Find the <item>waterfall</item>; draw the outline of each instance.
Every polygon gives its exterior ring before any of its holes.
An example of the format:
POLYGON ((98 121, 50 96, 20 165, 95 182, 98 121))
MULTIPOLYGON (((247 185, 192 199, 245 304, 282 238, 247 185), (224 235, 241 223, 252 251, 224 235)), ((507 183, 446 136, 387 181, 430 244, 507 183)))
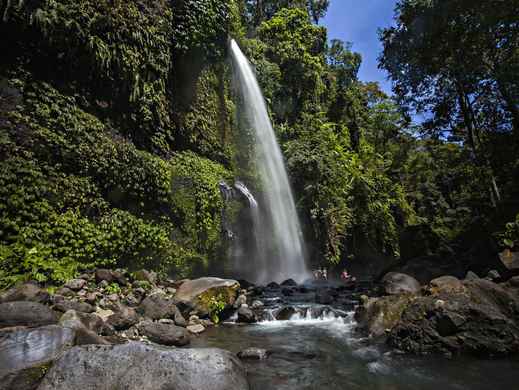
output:
POLYGON ((251 66, 236 42, 232 39, 230 46, 236 77, 243 102, 243 111, 248 125, 254 133, 255 165, 258 171, 264 195, 264 204, 261 211, 262 215, 260 226, 252 226, 257 242, 261 247, 256 249, 255 260, 256 282, 279 281, 290 278, 300 282, 306 279, 308 275, 305 262, 301 231, 293 197, 280 148, 277 142, 262 93, 251 66))

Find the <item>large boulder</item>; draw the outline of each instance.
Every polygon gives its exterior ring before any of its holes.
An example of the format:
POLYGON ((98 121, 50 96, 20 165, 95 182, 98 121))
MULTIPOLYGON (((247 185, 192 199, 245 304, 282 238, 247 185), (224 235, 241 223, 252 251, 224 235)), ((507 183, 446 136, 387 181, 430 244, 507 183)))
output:
POLYGON ((481 356, 502 356, 519 352, 519 296, 516 291, 505 285, 499 285, 484 279, 463 281, 461 289, 444 288, 437 290, 432 289, 430 295, 416 297, 405 309, 397 325, 392 329, 388 340, 390 344, 402 350, 414 353, 427 353, 436 352, 450 355, 462 353, 469 353, 481 356))
MULTIPOLYGON (((441 292, 450 293, 457 293, 455 292, 463 293, 465 290, 463 283, 457 278, 453 276, 441 276, 443 277, 436 278, 430 281, 429 286, 428 284, 427 290, 432 293, 437 294, 441 292)), ((477 280, 476 278, 471 280, 477 280)))
POLYGON ((75 330, 75 337, 74 341, 76 346, 77 345, 100 344, 105 345, 110 343, 100 336, 95 332, 87 328, 77 312, 72 310, 68 311, 60 318, 59 325, 65 328, 69 328, 75 330))
POLYGON ((237 312, 237 322, 240 323, 253 323, 257 322, 257 320, 256 316, 252 310, 248 307, 244 305, 239 308, 237 312))
POLYGON ((17 301, 29 301, 41 303, 48 303, 50 300, 50 296, 48 292, 42 289, 34 283, 29 282, 17 285, 0 294, 0 303, 12 302, 17 301))
POLYGON ((385 275, 382 280, 383 287, 386 294, 391 295, 395 295, 409 293, 413 294, 419 292, 421 287, 420 283, 416 279, 411 276, 401 273, 394 272, 390 272, 385 275))
POLYGON ((155 343, 170 346, 184 346, 190 343, 190 335, 189 331, 182 327, 170 324, 147 321, 139 323, 137 327, 141 335, 146 337, 151 341, 155 343))
POLYGON ((399 295, 393 295, 376 298, 368 298, 364 296, 361 303, 355 313, 355 318, 358 324, 359 329, 363 330, 371 337, 379 337, 384 335, 394 327, 399 321, 403 312, 409 304, 415 297, 408 294, 401 294, 399 295))
POLYGON ((209 315, 215 302, 222 303, 226 308, 230 308, 235 302, 240 285, 236 280, 224 279, 209 277, 186 281, 178 289, 175 296, 176 301, 187 306, 195 310, 202 315, 209 315))
POLYGON ((135 309, 123 306, 120 306, 119 310, 107 318, 106 322, 110 325, 117 330, 124 330, 128 329, 139 322, 139 317, 135 309))
POLYGON ((150 295, 143 300, 137 309, 137 312, 143 316, 150 319, 155 320, 166 318, 170 318, 174 319, 179 313, 178 309, 175 304, 173 299, 169 297, 163 293, 158 292, 150 295))
POLYGON ((53 360, 59 357, 64 351, 73 346, 75 337, 75 330, 54 325, 50 325, 32 329, 16 329, 12 331, 0 331, 0 390, 26 390, 35 389, 48 368, 49 368, 53 360))
POLYGON ((50 309, 49 307, 36 302, 24 301, 14 301, 0 304, 0 327, 21 326, 38 326, 54 324, 58 322, 59 318, 58 314, 50 309))
POLYGON ((136 342, 131 342, 123 345, 74 347, 65 353, 51 368, 37 390, 61 390, 80 389, 111 390, 115 389, 136 390, 146 389, 191 390, 245 390, 249 389, 244 368, 236 357, 229 352, 217 349, 167 349, 136 342))

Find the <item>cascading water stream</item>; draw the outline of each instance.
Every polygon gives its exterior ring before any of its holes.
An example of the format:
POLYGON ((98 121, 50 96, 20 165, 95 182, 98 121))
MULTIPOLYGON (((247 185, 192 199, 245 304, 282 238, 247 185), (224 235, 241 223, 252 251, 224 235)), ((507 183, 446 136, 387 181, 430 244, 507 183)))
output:
POLYGON ((261 283, 269 281, 281 281, 288 278, 301 282, 307 278, 309 274, 305 264, 302 236, 294 201, 284 163, 282 154, 269 118, 265 102, 260 88, 250 64, 236 42, 232 40, 230 44, 230 49, 233 60, 235 72, 243 102, 244 113, 248 124, 254 132, 255 140, 255 163, 259 173, 265 195, 264 226, 257 226, 254 233, 258 238, 257 242, 263 243, 269 248, 273 249, 273 254, 263 255, 259 252, 255 257, 268 256, 262 260, 256 265, 264 268, 258 270, 256 282, 261 283))

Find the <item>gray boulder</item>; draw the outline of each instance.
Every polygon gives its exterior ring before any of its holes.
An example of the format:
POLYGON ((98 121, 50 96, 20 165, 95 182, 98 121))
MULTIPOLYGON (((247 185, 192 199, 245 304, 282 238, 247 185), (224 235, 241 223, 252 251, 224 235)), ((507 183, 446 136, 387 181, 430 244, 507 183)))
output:
POLYGON ((155 293, 150 295, 143 300, 137 309, 138 313, 147 318, 154 320, 165 318, 174 318, 178 311, 173 299, 169 297, 163 293, 155 293))
POLYGON ((245 306, 243 306, 238 309, 237 314, 237 322, 242 323, 253 323, 257 322, 257 320, 256 316, 253 311, 249 308, 245 306))
POLYGON ((0 294, 0 303, 12 302, 17 301, 29 301, 41 303, 48 303, 50 300, 50 296, 48 292, 42 289, 34 283, 28 283, 20 284, 15 286, 0 294))
POLYGON ((117 330, 124 330, 128 329, 139 322, 139 317, 135 310, 132 308, 121 306, 118 311, 108 317, 106 321, 107 323, 117 330))
POLYGON ((171 324, 146 321, 137 325, 140 334, 147 337, 151 341, 155 343, 170 346, 184 346, 190 343, 190 333, 184 328, 171 324))
POLYGON ((37 390, 68 390, 72 389, 93 390, 104 390, 123 389, 128 390, 157 389, 180 390, 249 390, 244 368, 237 358, 227 351, 216 349, 167 349, 136 342, 121 345, 107 346, 91 346, 75 347, 67 351, 51 368, 37 390))
POLYGON ((11 331, 0 331, 0 390, 20 390, 35 389, 48 368, 49 368, 53 360, 59 357, 64 351, 73 346, 76 332, 72 329, 54 325, 50 325, 33 329, 18 329, 11 331))
POLYGON ((175 296, 176 301, 194 309, 201 315, 208 315, 211 309, 211 300, 215 299, 224 303, 226 308, 230 308, 235 302, 240 285, 236 280, 215 278, 213 277, 206 277, 184 282, 178 289, 175 296))
POLYGON ((70 310, 63 315, 60 319, 59 324, 63 327, 73 329, 75 332, 75 345, 101 344, 103 345, 110 344, 105 339, 97 335, 97 333, 87 328, 77 312, 70 310))
POLYGON ((38 326, 54 324, 58 322, 59 318, 58 314, 51 310, 49 307, 39 303, 26 301, 14 301, 0 304, 0 327, 21 326, 38 326))
POLYGON ((114 275, 113 275, 111 270, 105 269, 97 269, 95 272, 95 279, 97 283, 100 283, 104 281, 108 283, 110 283, 114 281, 115 280, 114 275))
POLYGON ((71 279, 73 280, 69 280, 65 285, 66 288, 76 291, 80 290, 87 285, 87 281, 83 279, 71 279))
POLYGON ((71 310, 78 312, 87 313, 91 313, 95 312, 95 307, 89 304, 90 303, 76 301, 72 300, 64 300, 58 303, 53 306, 54 309, 59 311, 64 312, 71 310))
POLYGON ((416 279, 411 276, 402 273, 390 272, 385 275, 382 280, 383 287, 386 294, 391 295, 396 295, 408 293, 414 294, 419 292, 421 287, 420 283, 416 279))

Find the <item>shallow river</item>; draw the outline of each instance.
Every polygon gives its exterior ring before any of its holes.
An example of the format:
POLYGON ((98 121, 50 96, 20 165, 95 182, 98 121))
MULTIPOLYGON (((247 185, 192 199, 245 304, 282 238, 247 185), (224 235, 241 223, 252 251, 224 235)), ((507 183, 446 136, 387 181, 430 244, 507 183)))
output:
POLYGON ((247 361, 246 365, 252 390, 289 389, 315 389, 326 390, 330 389, 395 390, 505 390, 519 389, 519 360, 509 360, 481 361, 468 359, 418 358, 397 354, 380 347, 372 346, 353 332, 354 324, 350 314, 347 318, 332 318, 316 320, 301 319, 286 321, 271 321, 249 326, 225 325, 211 329, 193 342, 195 347, 217 347, 226 349, 236 353, 245 348, 252 347, 264 348, 272 352, 268 359, 261 361, 247 361))

